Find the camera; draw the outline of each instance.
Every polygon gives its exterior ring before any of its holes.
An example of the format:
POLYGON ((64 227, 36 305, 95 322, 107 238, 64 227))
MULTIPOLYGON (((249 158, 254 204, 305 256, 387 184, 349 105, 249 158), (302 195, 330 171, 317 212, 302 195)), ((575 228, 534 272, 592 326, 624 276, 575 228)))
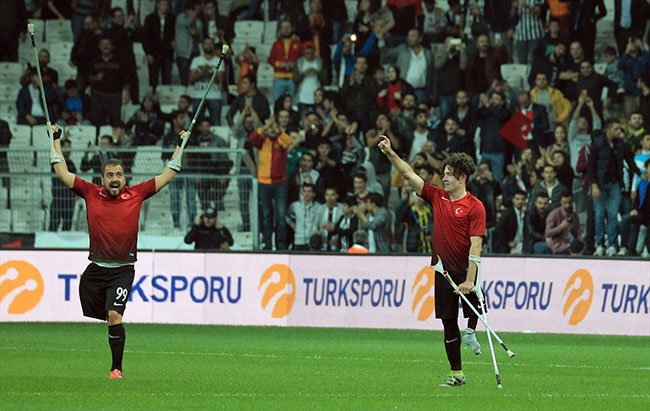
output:
POLYGON ((452 38, 449 42, 450 46, 460 46, 462 42, 463 41, 459 38, 452 38))

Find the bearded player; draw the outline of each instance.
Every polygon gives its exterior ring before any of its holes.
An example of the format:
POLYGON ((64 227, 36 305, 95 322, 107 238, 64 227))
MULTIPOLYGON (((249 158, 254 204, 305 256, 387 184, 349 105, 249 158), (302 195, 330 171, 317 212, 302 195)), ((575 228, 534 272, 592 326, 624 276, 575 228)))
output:
MULTIPOLYGON (((131 187, 126 186, 126 178, 123 165, 119 159, 110 159, 102 167, 101 186, 83 180, 69 171, 61 150, 61 130, 57 125, 53 125, 54 136, 50 160, 58 178, 76 194, 86 201, 87 215, 90 244, 89 264, 81 277, 79 288, 79 295, 84 316, 108 322, 108 340, 112 355, 112 363, 109 379, 123 379, 122 362, 126 336, 122 322, 125 309, 134 278, 134 267, 137 257, 137 240, 140 210, 143 201, 155 194, 172 181, 181 167, 178 146, 161 175, 131 187)), ((180 133, 179 146, 185 136, 185 131, 180 133)))
MULTIPOLYGON (((451 368, 451 372, 442 386, 459 386, 465 384, 466 380, 461 363, 461 338, 458 323, 458 293, 468 294, 468 298, 474 307, 478 307, 478 299, 475 293, 470 293, 475 285, 477 266, 470 263, 470 256, 480 257, 482 246, 482 239, 486 231, 486 216, 483 204, 466 190, 467 179, 474 173, 475 165, 472 159, 465 153, 453 153, 444 162, 443 189, 428 184, 413 171, 410 166, 393 151, 389 139, 382 135, 378 146, 417 194, 431 204, 434 214, 434 220, 432 246, 432 266, 436 263, 439 255, 455 283, 460 285, 455 291, 440 273, 436 272, 435 287, 435 309, 436 317, 441 319, 443 324, 446 354, 451 368)), ((474 334, 478 318, 463 301, 463 315, 469 318, 463 341, 469 345, 476 354, 480 354, 480 346, 474 334)))

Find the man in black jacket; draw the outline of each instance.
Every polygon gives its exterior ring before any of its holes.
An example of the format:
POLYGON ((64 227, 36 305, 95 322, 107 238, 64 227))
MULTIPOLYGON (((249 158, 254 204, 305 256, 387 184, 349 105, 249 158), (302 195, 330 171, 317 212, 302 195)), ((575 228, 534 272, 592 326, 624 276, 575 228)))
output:
POLYGON ((512 198, 512 206, 505 209, 495 225, 492 238, 492 253, 515 254, 522 254, 524 243, 524 219, 526 199, 526 193, 523 191, 517 191, 512 198))
POLYGON ((545 191, 539 191, 534 199, 534 210, 526 212, 524 220, 524 253, 529 254, 546 254, 550 252, 546 243, 545 233, 546 225, 546 219, 548 215, 549 196, 545 191))
POLYGON ((229 229, 217 220, 217 214, 216 210, 212 208, 208 208, 205 213, 199 216, 191 229, 184 238, 184 242, 187 244, 195 243, 195 250, 228 250, 233 245, 234 241, 229 229))

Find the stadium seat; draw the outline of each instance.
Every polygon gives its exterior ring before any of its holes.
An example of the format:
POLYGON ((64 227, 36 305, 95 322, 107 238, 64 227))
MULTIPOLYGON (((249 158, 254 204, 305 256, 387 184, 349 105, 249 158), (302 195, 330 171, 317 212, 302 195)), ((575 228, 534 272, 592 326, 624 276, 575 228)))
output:
POLYGON ((40 207, 40 205, 20 206, 13 207, 13 189, 12 191, 12 204, 11 215, 13 231, 16 232, 31 232, 44 231, 45 227, 45 210, 40 207))
POLYGON ((97 137, 98 135, 98 139, 105 135, 112 135, 112 126, 110 125, 103 125, 99 127, 97 137))
POLYGON ((141 147, 137 147, 137 149, 132 170, 133 174, 141 174, 146 176, 149 178, 160 173, 163 168, 163 162, 161 158, 161 148, 154 146, 145 146, 141 147))
POLYGON ((278 25, 277 20, 270 20, 272 21, 267 21, 264 27, 263 43, 271 45, 277 40, 277 35, 278 25))
POLYGON ((124 123, 128 122, 131 117, 140 107, 140 105, 134 104, 122 104, 122 118, 124 122, 124 123))
POLYGON ((257 85, 259 89, 270 89, 273 84, 273 78, 274 68, 269 64, 265 62, 261 62, 258 68, 257 77, 257 85))
POLYGON ((59 41, 74 42, 74 37, 72 31, 71 20, 53 19, 49 19, 45 21, 45 38, 48 42, 59 41))
POLYGON ((17 111, 15 107, 15 103, 11 102, 2 102, 0 105, 0 119, 7 121, 11 125, 16 124, 17 120, 17 111))
POLYGON ((528 89, 528 85, 527 78, 528 74, 529 66, 524 64, 502 64, 500 70, 501 70, 501 74, 505 81, 507 81, 511 87, 517 91, 528 89))
POLYGON ((161 105, 172 104, 176 107, 179 97, 182 95, 187 94, 187 87, 180 85, 158 85, 156 88, 157 93, 159 94, 158 99, 158 103, 161 105))
POLYGON ((264 22, 255 20, 244 20, 240 21, 236 21, 234 25, 235 41, 240 44, 242 43, 257 44, 262 43, 262 36, 264 32, 264 22))
POLYGON ((14 101, 18 91, 19 86, 19 80, 22 75, 24 71, 26 66, 22 63, 18 62, 0 62, 0 84, 1 82, 3 91, 7 85, 13 87, 14 101))
POLYGON ((347 10, 348 20, 348 21, 353 22, 356 17, 358 13, 358 1, 356 0, 345 0, 345 5, 347 10))
POLYGON ((77 76, 77 67, 72 67, 66 62, 58 61, 55 63, 51 63, 50 66, 58 72, 59 76, 59 84, 62 90, 64 85, 65 81, 70 79, 75 80, 77 76))
POLYGON ((12 214, 11 210, 6 208, 6 204, 4 207, 0 209, 0 232, 7 232, 11 231, 12 214))
POLYGON ((57 41, 55 42, 48 42, 49 46, 48 50, 50 53, 51 64, 66 64, 70 61, 71 53, 74 43, 71 41, 57 41))

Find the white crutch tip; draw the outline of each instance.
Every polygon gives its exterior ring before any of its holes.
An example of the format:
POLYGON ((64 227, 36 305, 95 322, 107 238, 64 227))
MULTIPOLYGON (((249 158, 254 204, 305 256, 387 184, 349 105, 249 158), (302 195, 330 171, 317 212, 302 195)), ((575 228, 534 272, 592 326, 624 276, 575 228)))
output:
POLYGON ((515 353, 510 350, 507 350, 507 353, 509 358, 513 358, 515 355, 515 353))
POLYGON ((228 52, 230 48, 229 45, 225 44, 223 44, 221 48, 221 52, 224 57, 228 52))
POLYGON ((34 24, 32 23, 28 23, 27 27, 30 34, 34 34, 34 24))
POLYGON ((498 387, 498 389, 503 389, 503 386, 499 384, 498 387))

